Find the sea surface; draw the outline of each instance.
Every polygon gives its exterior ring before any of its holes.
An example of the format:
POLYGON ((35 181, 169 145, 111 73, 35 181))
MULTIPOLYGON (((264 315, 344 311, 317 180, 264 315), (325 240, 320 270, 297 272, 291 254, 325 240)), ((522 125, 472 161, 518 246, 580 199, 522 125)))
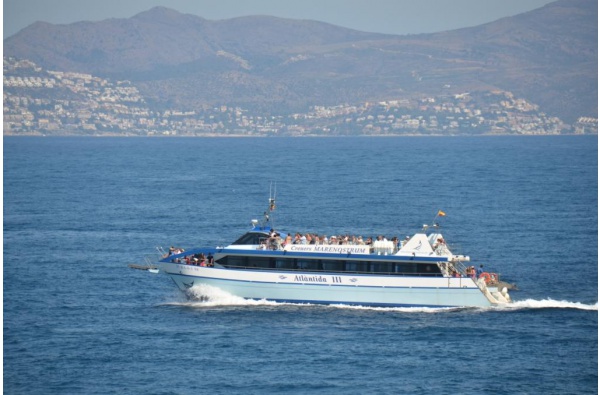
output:
POLYGON ((64 138, 4 137, 3 330, 4 393, 10 394, 464 394, 598 394, 598 136, 500 137, 356 138, 64 138), (438 309, 346 307, 247 301, 215 291, 208 302, 184 297, 167 276, 129 268, 128 263, 144 264, 144 255, 156 253, 155 246, 219 246, 237 239, 267 207, 270 187, 276 194, 275 226, 282 231, 339 234, 403 236, 416 232, 442 209, 447 215, 438 219, 450 245, 516 286, 511 307, 438 309))

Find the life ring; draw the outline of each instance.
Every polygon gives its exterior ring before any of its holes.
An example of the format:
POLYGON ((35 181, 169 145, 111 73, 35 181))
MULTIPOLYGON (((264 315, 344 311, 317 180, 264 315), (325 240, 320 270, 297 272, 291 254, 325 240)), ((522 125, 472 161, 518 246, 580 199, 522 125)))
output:
POLYGON ((491 282, 492 278, 493 277, 489 274, 491 273, 484 272, 482 273, 481 273, 479 277, 480 279, 483 278, 486 284, 489 284, 491 282))

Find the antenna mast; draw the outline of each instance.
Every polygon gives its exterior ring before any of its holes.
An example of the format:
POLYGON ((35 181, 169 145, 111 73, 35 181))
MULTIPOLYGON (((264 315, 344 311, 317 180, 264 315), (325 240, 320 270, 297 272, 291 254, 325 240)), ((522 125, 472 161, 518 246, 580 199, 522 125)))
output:
POLYGON ((276 183, 271 182, 270 186, 269 197, 269 206, 268 210, 264 214, 265 220, 265 224, 271 222, 271 227, 274 228, 274 223, 271 218, 271 213, 275 210, 276 206, 275 200, 276 196, 276 183))

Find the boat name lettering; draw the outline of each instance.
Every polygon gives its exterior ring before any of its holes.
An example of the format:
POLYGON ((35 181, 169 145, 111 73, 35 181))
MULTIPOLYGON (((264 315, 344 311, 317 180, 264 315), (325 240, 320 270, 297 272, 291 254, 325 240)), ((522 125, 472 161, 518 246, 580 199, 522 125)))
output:
POLYGON ((369 254, 369 246, 343 245, 335 246, 337 245, 299 245, 291 244, 293 245, 288 245, 283 248, 287 251, 298 252, 310 252, 331 253, 346 254, 350 253, 359 254, 369 254))
POLYGON ((303 282, 317 282, 326 283, 327 281, 326 277, 320 276, 311 276, 301 275, 297 275, 294 277, 294 281, 303 282))

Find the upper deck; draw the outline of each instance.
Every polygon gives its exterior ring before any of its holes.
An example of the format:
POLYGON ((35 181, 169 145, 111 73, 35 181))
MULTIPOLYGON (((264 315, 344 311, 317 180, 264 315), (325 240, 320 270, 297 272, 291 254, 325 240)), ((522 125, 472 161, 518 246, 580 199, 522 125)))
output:
POLYGON ((393 256, 397 258, 410 258, 411 260, 429 258, 424 260, 428 261, 432 258, 438 261, 469 261, 468 257, 453 254, 448 247, 441 233, 432 233, 428 235, 424 233, 418 233, 401 241, 394 237, 390 241, 383 236, 377 236, 376 238, 351 235, 335 236, 331 237, 297 233, 293 236, 286 233, 279 233, 272 230, 260 229, 261 230, 252 229, 223 250, 270 251, 281 251, 285 253, 304 256, 327 254, 361 255, 393 256))

